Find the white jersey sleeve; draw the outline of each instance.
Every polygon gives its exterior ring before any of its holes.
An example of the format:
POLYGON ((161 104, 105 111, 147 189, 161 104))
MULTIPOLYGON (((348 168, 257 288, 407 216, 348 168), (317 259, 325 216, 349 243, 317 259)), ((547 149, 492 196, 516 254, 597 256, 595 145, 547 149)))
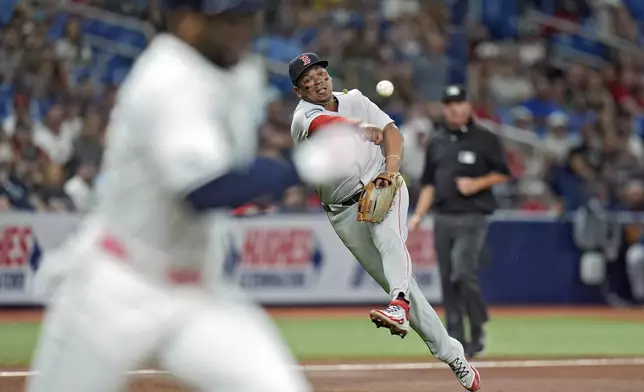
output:
MULTIPOLYGON (((299 110, 299 109, 294 112, 291 127, 291 135, 293 140, 296 144, 305 140, 308 136, 308 131, 310 123, 309 119, 305 116, 306 110, 299 110)), ((312 117, 316 114, 320 114, 324 112, 324 110, 320 108, 314 108, 310 109, 312 117)))
POLYGON ((356 93, 362 101, 365 106, 367 117, 366 122, 372 124, 381 129, 383 129, 388 125, 394 121, 388 115, 367 97, 362 94, 359 90, 354 90, 351 92, 356 92, 356 93))
POLYGON ((320 106, 308 103, 302 101, 297 107, 293 117, 291 128, 291 134, 293 139, 296 144, 308 138, 321 128, 336 123, 342 123, 357 124, 358 122, 342 116, 335 112, 328 111, 320 106))
POLYGON ((210 107, 204 104, 211 97, 201 96, 199 88, 195 85, 195 89, 183 89, 173 92, 172 97, 167 96, 157 100, 146 117, 150 122, 148 130, 151 134, 149 140, 153 162, 160 172, 163 188, 178 194, 186 194, 207 182, 229 172, 233 165, 232 149, 227 137, 210 107))

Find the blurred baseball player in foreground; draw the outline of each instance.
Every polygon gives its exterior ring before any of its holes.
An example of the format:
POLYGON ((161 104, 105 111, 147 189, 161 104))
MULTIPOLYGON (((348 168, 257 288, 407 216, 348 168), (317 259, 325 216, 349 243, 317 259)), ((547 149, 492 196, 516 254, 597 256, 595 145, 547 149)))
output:
POLYGON ((109 128, 105 172, 97 209, 88 216, 75 236, 45 261, 36 283, 37 292, 51 297, 33 368, 40 374, 28 380, 27 392, 113 392, 125 389, 126 373, 152 358, 188 386, 200 391, 255 392, 305 392, 311 389, 265 314, 221 285, 212 289, 206 277, 218 259, 211 248, 214 228, 226 226, 223 208, 239 205, 299 182, 298 172, 308 174, 304 180, 319 182, 336 175, 346 175, 335 153, 351 156, 341 132, 333 129, 296 151, 297 168, 268 160, 255 160, 256 130, 263 106, 258 93, 264 87, 265 77, 261 64, 244 55, 254 32, 261 0, 185 0, 168 15, 169 33, 158 35, 140 57, 120 90, 109 128))
POLYGON ((334 182, 315 186, 332 226, 345 245, 377 283, 390 294, 391 302, 386 309, 375 309, 370 312, 371 320, 379 327, 386 327, 394 334, 404 337, 410 326, 416 330, 436 357, 449 365, 462 385, 471 392, 480 389, 480 373, 465 359, 463 345, 449 336, 440 319, 424 296, 413 277, 411 260, 405 244, 407 236, 407 217, 409 198, 407 187, 399 171, 403 150, 403 138, 391 118, 359 91, 334 92, 331 78, 326 69, 328 63, 313 53, 305 53, 292 60, 289 66, 289 75, 294 85, 294 92, 301 100, 295 110, 291 131, 296 145, 325 132, 324 125, 343 123, 353 125, 356 133, 351 146, 355 152, 350 174, 334 182))

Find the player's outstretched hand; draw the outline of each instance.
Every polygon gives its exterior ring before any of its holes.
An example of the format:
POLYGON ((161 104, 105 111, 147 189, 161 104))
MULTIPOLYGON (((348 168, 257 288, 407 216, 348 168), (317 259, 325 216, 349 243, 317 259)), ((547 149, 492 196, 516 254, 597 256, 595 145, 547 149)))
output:
POLYGON ((383 130, 379 128, 374 125, 366 123, 364 123, 359 126, 363 133, 362 136, 365 141, 369 141, 379 146, 384 140, 384 134, 383 130))
POLYGON ((293 160, 301 179, 310 184, 322 184, 337 180, 352 175, 355 169, 354 163, 356 159, 357 143, 361 143, 355 132, 355 127, 340 124, 329 127, 316 133, 310 138, 298 145, 294 151, 293 160))

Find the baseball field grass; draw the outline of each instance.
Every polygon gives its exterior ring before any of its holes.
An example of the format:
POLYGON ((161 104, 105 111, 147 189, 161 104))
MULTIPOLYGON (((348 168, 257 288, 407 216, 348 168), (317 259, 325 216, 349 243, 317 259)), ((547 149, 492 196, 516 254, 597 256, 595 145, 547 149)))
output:
MULTIPOLYGON (((604 314, 569 312, 555 312, 551 314, 517 314, 496 312, 488 326, 488 348, 483 357, 496 358, 628 357, 644 356, 644 309, 639 318, 635 312, 626 317, 608 317, 604 314)), ((292 310, 287 312, 273 312, 276 323, 298 359, 305 361, 325 362, 342 360, 397 359, 423 358, 429 355, 427 348, 416 334, 412 333, 404 339, 392 336, 386 330, 375 328, 370 322, 366 311, 354 310, 331 316, 323 311, 317 312, 292 310)), ((7 315, 0 324, 0 366, 23 366, 28 364, 34 349, 40 325, 37 320, 12 321, 7 315)))
MULTIPOLYGON (((487 392, 627 392, 644 391, 644 309, 620 310, 605 308, 569 308, 497 308, 492 310, 492 321, 488 324, 489 347, 485 354, 475 360, 483 379, 483 390, 487 392)), ((286 341, 302 364, 302 368, 316 392, 390 392, 395 389, 410 392, 455 392, 463 390, 447 367, 430 356, 423 342, 414 333, 403 339, 392 336, 385 330, 375 328, 370 322, 366 308, 316 309, 269 309, 286 341)), ((41 312, 0 310, 0 392, 24 392, 26 377, 34 374, 24 372, 33 353, 40 326, 41 312)), ((192 390, 163 372, 152 371, 131 375, 128 392, 188 392, 192 390)))

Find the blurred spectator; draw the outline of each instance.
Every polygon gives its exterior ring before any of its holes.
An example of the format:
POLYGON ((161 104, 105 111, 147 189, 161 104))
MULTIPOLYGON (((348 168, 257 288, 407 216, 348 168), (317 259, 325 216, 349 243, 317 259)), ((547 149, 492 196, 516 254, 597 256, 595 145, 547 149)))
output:
MULTIPOLYGON (((411 108, 408 120, 401 126, 400 130, 404 138, 404 151, 405 157, 401 164, 401 173, 409 178, 409 184, 413 186, 421 177, 424 166, 426 150, 429 139, 434 128, 434 124, 428 115, 426 107, 421 104, 416 104, 411 108)), ((440 103, 435 104, 440 106, 440 103)))
POLYGON ((48 211, 55 212, 69 212, 74 211, 75 208, 72 199, 65 193, 64 188, 65 179, 63 170, 60 166, 53 163, 45 165, 42 184, 40 186, 37 190, 40 197, 45 204, 48 211))
POLYGON ((49 159, 45 152, 35 144, 33 140, 32 129, 26 124, 22 123, 18 123, 15 128, 12 139, 13 151, 14 156, 17 162, 24 162, 37 165, 42 164, 49 159))
POLYGON ((619 194, 619 198, 621 206, 625 209, 632 211, 644 211, 644 181, 637 179, 633 179, 626 184, 621 190, 619 194))
POLYGON ((644 163, 644 145, 640 136, 635 133, 633 127, 633 119, 629 116, 620 116, 617 121, 617 133, 620 138, 625 140, 627 152, 637 159, 640 164, 644 163))
POLYGON ((510 114, 512 123, 511 124, 517 129, 521 131, 525 131, 529 135, 534 135, 535 130, 534 129, 533 116, 530 110, 522 106, 517 106, 511 110, 510 114))
POLYGON ((12 150, 8 143, 0 144, 0 196, 2 208, 5 209, 25 210, 30 211, 34 209, 34 206, 30 200, 30 194, 27 186, 16 174, 14 170, 14 159, 12 150))
POLYGON ((287 112, 282 101, 278 100, 274 100, 268 104, 267 115, 264 123, 260 129, 259 137, 260 147, 259 155, 266 157, 280 159, 285 158, 292 147, 293 143, 290 133, 290 121, 288 121, 287 112))
POLYGON ((564 162, 574 142, 574 141, 570 136, 568 130, 568 119, 567 115, 561 112, 554 112, 547 117, 547 134, 545 135, 544 142, 546 152, 553 163, 559 164, 564 162))
POLYGON ((67 20, 64 29, 63 36, 56 41, 55 46, 55 50, 56 56, 68 66, 73 66, 77 64, 88 64, 91 60, 92 53, 89 43, 82 34, 80 19, 72 17, 67 20))
POLYGON ((9 27, 3 31, 0 43, 0 74, 5 83, 11 83, 15 78, 18 69, 21 67, 23 59, 23 52, 20 50, 21 42, 19 30, 15 27, 9 27))
MULTIPOLYGON (((405 157, 401 171, 412 180, 418 175, 434 122, 440 119, 437 95, 455 70, 468 63, 467 83, 477 118, 489 120, 492 130, 506 137, 504 143, 516 182, 507 186, 506 207, 540 211, 557 205, 551 193, 571 199, 567 206, 575 206, 590 194, 616 200, 637 193, 637 181, 644 180, 644 64, 638 56, 611 46, 611 52, 603 51, 603 42, 575 35, 580 31, 614 33, 635 45, 644 42, 644 9, 636 0, 571 0, 535 3, 538 8, 570 23, 562 28, 542 28, 523 22, 524 14, 514 21, 497 20, 498 27, 474 16, 469 32, 470 58, 458 55, 458 43, 448 23, 452 16, 443 2, 411 0, 385 1, 312 1, 282 0, 272 2, 254 49, 268 58, 270 84, 279 93, 272 99, 259 133, 259 155, 275 159, 289 159, 292 143, 289 133, 293 106, 292 85, 285 73, 285 63, 302 51, 314 51, 331 61, 330 73, 338 90, 357 88, 384 109, 398 124, 405 137, 405 157), (375 93, 375 84, 385 78, 395 83, 396 93, 386 100, 375 93), (557 53, 572 53, 567 62, 557 53)), ((42 209, 44 205, 32 192, 47 196, 47 209, 69 210, 72 201, 61 188, 67 183, 79 210, 84 210, 84 196, 92 189, 88 167, 100 168, 104 148, 105 124, 115 101, 120 79, 133 59, 123 57, 122 48, 143 45, 130 27, 125 32, 113 17, 96 25, 89 14, 70 15, 56 8, 56 2, 19 1, 11 17, 4 17, 0 42, 0 119, 12 154, 10 183, 31 193, 31 208, 42 209)), ((125 15, 129 27, 134 18, 147 19, 160 24, 159 0, 75 0, 80 3, 125 15)), ((300 204, 302 196, 311 209, 319 209, 319 202, 310 188, 296 188, 282 199, 282 204, 300 204)), ((244 210, 262 213, 274 210, 278 195, 273 195, 244 210)), ((0 209, 16 208, 16 200, 1 196, 0 209)), ((509 10, 498 15, 512 16, 516 10, 509 10)))
POLYGON ((528 78, 520 73, 518 60, 507 56, 506 58, 499 58, 494 64, 493 70, 487 85, 491 96, 497 104, 503 107, 511 107, 528 99, 533 95, 533 87, 528 78))
POLYGON ((103 152, 103 142, 102 138, 104 130, 104 120, 98 112, 88 112, 85 118, 80 134, 73 142, 73 150, 70 161, 68 163, 68 170, 73 176, 76 172, 78 167, 81 163, 90 163, 98 168, 101 163, 103 152))
POLYGON ((308 211, 308 208, 305 188, 302 186, 295 186, 286 190, 283 198, 281 206, 280 211, 285 212, 300 213, 308 211))
POLYGON ((613 78, 611 73, 608 70, 609 79, 608 86, 615 101, 620 109, 631 115, 637 114, 640 110, 640 106, 635 98, 634 93, 638 82, 636 78, 637 74, 632 68, 625 68, 613 78))
POLYGON ((78 132, 71 123, 66 123, 62 106, 58 105, 53 105, 48 111, 45 119, 42 124, 36 124, 34 128, 34 143, 45 152, 52 161, 60 165, 64 165, 71 159, 73 150, 73 141, 78 132))
POLYGON ((2 126, 7 136, 11 136, 14 132, 17 123, 21 123, 28 127, 32 123, 30 111, 29 98, 24 94, 16 94, 13 99, 11 107, 2 123, 2 126))
POLYGON ((557 106, 553 99, 553 91, 550 82, 546 76, 540 73, 538 73, 533 76, 532 81, 534 96, 523 103, 522 105, 531 111, 538 127, 545 125, 545 121, 552 113, 564 109, 557 106))
POLYGON ((497 125, 501 124, 502 120, 498 112, 498 108, 495 101, 494 101, 487 88, 483 87, 479 92, 478 97, 474 100, 473 105, 473 113, 478 119, 490 121, 497 125))
POLYGON ((578 133, 585 124, 594 124, 597 120, 597 115, 588 108, 586 97, 580 90, 572 94, 570 105, 569 104, 570 109, 568 113, 569 117, 569 127, 573 133, 578 133))
POLYGON ((603 154, 601 137, 593 126, 583 126, 581 133, 581 140, 579 144, 570 150, 566 163, 572 173, 580 179, 587 182, 592 182, 596 180, 600 172, 603 162, 603 154))
MULTIPOLYGON (((412 57, 413 81, 420 94, 419 98, 425 101, 440 101, 440 95, 448 81, 448 60, 445 52, 446 46, 444 37, 436 33, 430 33, 425 40, 424 46, 427 50, 409 48, 410 53, 406 56, 412 57), (426 54, 415 54, 416 51, 424 52, 426 54)), ((422 43, 418 43, 414 45, 422 45, 422 43)))
POLYGON ((93 193, 94 181, 96 174, 96 166, 91 163, 83 163, 79 165, 75 175, 65 183, 63 188, 64 193, 70 197, 76 210, 80 212, 87 212, 93 204, 93 193))

